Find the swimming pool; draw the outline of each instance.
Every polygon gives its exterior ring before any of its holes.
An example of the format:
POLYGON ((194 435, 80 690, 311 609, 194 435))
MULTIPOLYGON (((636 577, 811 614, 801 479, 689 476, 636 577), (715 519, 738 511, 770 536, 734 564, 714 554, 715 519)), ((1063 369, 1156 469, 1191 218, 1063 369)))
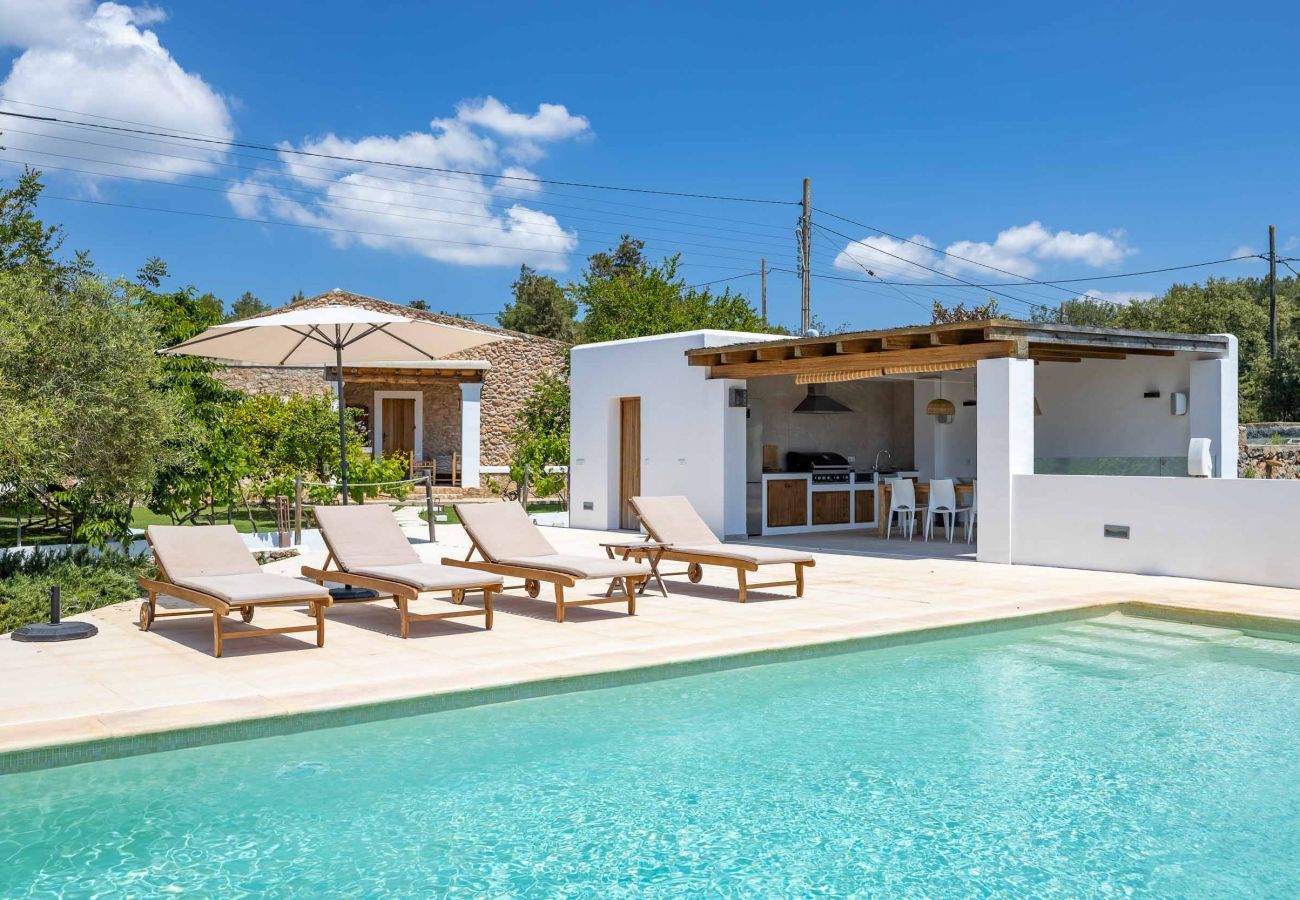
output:
POLYGON ((814 893, 1107 895, 1131 892, 1187 896, 1296 895, 1300 879, 1300 644, 1227 630, 1117 616, 858 652, 0 777, 0 894, 351 894, 799 894, 814 893))

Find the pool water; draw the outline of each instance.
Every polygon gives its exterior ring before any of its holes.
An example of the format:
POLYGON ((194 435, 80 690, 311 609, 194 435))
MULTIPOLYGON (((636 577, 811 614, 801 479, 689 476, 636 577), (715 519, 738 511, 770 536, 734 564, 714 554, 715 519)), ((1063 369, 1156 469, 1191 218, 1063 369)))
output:
POLYGON ((1112 616, 854 653, 0 777, 0 896, 193 893, 209 896, 271 895, 781 895, 817 893, 934 896, 1007 894, 1075 897, 1138 893, 1172 896, 1297 896, 1300 884, 1300 643, 1220 629, 1112 616))

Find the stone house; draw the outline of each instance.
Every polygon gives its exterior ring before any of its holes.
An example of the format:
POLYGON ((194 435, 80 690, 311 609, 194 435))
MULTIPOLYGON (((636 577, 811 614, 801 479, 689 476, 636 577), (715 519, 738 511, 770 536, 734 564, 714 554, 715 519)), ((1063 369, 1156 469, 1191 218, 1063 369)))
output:
MULTIPOLYGON (((518 411, 544 373, 562 373, 568 345, 551 340, 396 304, 338 289, 282 307, 274 312, 343 304, 500 334, 504 339, 435 361, 398 360, 344 366, 346 404, 360 411, 374 455, 405 450, 418 462, 436 462, 437 482, 475 492, 484 488, 487 478, 501 477, 510 464, 513 451, 508 437, 518 411)), ((230 364, 217 376, 230 387, 250 393, 289 395, 333 395, 333 366, 278 367, 230 364)))

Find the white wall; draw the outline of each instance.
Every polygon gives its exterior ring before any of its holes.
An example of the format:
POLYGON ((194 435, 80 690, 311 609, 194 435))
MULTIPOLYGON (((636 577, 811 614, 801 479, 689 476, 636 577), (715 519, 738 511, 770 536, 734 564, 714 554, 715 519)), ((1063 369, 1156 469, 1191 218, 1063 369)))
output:
POLYGON ((1013 498, 1014 518, 1012 562, 1018 563, 1189 577, 1223 581, 1300 588, 1300 562, 1292 520, 1300 504, 1300 481, 1046 475, 1019 475, 1014 478, 1013 498), (1103 537, 1103 525, 1129 525, 1129 540, 1103 537))
POLYGON ((1131 356, 1124 360, 1084 360, 1078 363, 1044 362, 1035 369, 1036 395, 1043 413, 1035 419, 1035 456, 1041 458, 1140 457, 1186 456, 1190 435, 1190 409, 1197 401, 1189 397, 1189 415, 1175 416, 1170 413, 1170 393, 1190 391, 1190 368, 1194 356, 1180 353, 1172 357, 1131 356), (1143 398, 1146 391, 1160 391, 1160 398, 1143 398))
POLYGON ((978 406, 963 406, 963 401, 976 400, 975 369, 945 373, 942 379, 919 379, 915 381, 914 408, 914 426, 915 466, 921 480, 933 478, 976 478, 978 406), (941 391, 944 398, 950 400, 957 409, 952 423, 941 424, 933 417, 925 414, 926 403, 940 396, 941 391))
POLYGON ((978 518, 977 558, 983 562, 1009 563, 1013 561, 1013 485, 1016 475, 1032 474, 1035 418, 1033 412, 1035 368, 1029 359, 1002 358, 982 360, 977 363, 978 421, 977 428, 978 518))
POLYGON ((688 366, 684 354, 689 349, 778 337, 721 331, 699 331, 578 346, 571 353, 571 526, 602 529, 618 528, 619 472, 619 399, 626 397, 641 397, 641 491, 647 495, 679 494, 687 496, 715 532, 725 535, 745 534, 745 409, 728 407, 728 388, 745 386, 744 381, 707 379, 707 368, 688 366))
POLYGON ((792 409, 807 396, 807 386, 796 385, 792 376, 752 378, 748 383, 752 416, 755 420, 759 457, 749 465, 750 480, 756 479, 761 470, 761 444, 772 444, 778 448, 779 465, 784 466, 787 451, 829 451, 855 458, 855 466, 863 471, 870 468, 878 451, 887 449, 896 468, 908 468, 912 463, 911 387, 909 383, 882 379, 854 381, 824 385, 826 394, 851 408, 851 413, 824 415, 796 414, 792 409))

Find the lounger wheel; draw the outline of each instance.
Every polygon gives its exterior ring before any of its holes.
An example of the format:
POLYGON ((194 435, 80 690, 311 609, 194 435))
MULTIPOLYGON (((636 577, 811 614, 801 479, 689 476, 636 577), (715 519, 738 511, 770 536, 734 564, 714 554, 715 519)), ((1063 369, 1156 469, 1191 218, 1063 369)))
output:
POLYGON ((690 563, 687 572, 688 578, 691 583, 698 583, 702 580, 703 572, 702 566, 698 563, 690 563))
POLYGON ((152 610, 147 600, 141 603, 138 616, 138 623, 141 630, 146 632, 149 631, 153 620, 152 610))
POLYGON ((527 594, 530 598, 537 598, 540 593, 540 582, 536 579, 526 579, 524 583, 524 587, 527 594))
POLYGON ((249 623, 253 620, 254 614, 254 607, 250 606, 240 607, 240 612, 241 618, 244 623, 249 623))

